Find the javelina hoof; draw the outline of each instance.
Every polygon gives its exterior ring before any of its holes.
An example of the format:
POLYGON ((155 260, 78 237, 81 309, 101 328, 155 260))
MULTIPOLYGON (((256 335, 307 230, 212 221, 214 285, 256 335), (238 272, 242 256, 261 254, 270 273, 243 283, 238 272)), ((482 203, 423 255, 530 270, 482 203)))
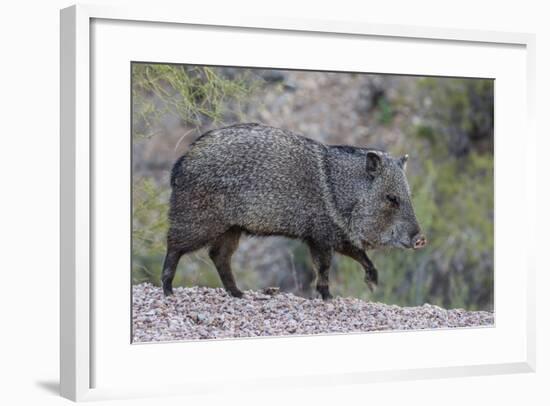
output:
POLYGON ((238 289, 231 289, 233 290, 228 290, 229 294, 234 297, 237 298, 242 298, 244 294, 243 293, 243 292, 238 289))
POLYGON ((164 295, 165 297, 173 295, 173 291, 172 286, 163 285, 163 289, 164 295))
POLYGON ((330 293, 328 287, 323 286, 318 288, 318 292, 320 293, 323 300, 325 301, 329 300, 333 298, 332 294, 330 293))
POLYGON ((333 297, 331 293, 329 292, 325 293, 327 294, 321 294, 322 298, 324 301, 328 301, 332 299, 333 299, 333 297))
POLYGON ((368 289, 373 293, 376 289, 378 282, 378 274, 377 270, 373 268, 366 272, 364 280, 367 285, 368 289))
POLYGON ((368 288, 371 293, 374 293, 377 287, 377 284, 373 281, 371 280, 366 276, 364 280, 367 285, 368 288))

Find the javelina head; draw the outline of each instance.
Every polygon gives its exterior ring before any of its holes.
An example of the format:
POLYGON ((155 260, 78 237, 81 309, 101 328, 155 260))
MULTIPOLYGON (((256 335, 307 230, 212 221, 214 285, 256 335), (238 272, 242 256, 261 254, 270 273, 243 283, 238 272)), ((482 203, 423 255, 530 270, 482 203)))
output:
POLYGON ((365 157, 365 175, 370 181, 370 186, 365 190, 361 191, 359 202, 355 205, 352 215, 352 226, 365 248, 393 247, 419 249, 425 246, 427 241, 422 233, 413 209, 410 193, 410 189, 405 174, 407 155, 397 159, 378 151, 368 151, 365 157))

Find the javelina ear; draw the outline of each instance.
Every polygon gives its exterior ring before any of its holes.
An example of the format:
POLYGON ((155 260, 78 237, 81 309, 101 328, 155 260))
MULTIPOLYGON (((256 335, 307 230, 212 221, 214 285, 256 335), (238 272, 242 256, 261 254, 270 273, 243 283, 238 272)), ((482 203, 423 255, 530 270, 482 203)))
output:
POLYGON ((398 159, 398 163, 400 167, 404 170, 406 169, 406 164, 408 160, 408 154, 405 154, 405 155, 398 159))
POLYGON ((369 151, 366 156, 366 167, 367 173, 371 176, 373 176, 379 169, 381 165, 381 159, 378 153, 371 151, 369 151))

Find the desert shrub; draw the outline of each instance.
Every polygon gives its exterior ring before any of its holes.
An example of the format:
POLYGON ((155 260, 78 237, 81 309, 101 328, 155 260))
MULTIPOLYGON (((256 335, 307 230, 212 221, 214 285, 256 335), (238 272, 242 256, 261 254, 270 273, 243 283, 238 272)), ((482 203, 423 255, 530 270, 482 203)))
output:
POLYGON ((446 145, 447 153, 457 156, 466 156, 472 151, 487 153, 492 155, 493 143, 494 112, 493 99, 493 80, 449 78, 423 78, 418 82, 419 111, 422 115, 426 124, 431 128, 431 140, 436 135, 443 138, 446 145))
POLYGON ((168 224, 167 214, 168 210, 168 190, 160 188, 153 178, 143 178, 134 180, 132 194, 132 252, 133 282, 138 283, 144 281, 159 283, 161 263, 165 252, 165 241, 168 224))
POLYGON ((136 63, 132 65, 132 82, 133 134, 134 140, 149 138, 158 133, 158 126, 161 121, 168 116, 177 117, 183 125, 199 128, 207 119, 216 124, 221 123, 230 112, 237 115, 241 114, 240 104, 252 91, 257 80, 250 77, 246 73, 231 79, 225 77, 220 69, 204 66, 159 64, 136 63))

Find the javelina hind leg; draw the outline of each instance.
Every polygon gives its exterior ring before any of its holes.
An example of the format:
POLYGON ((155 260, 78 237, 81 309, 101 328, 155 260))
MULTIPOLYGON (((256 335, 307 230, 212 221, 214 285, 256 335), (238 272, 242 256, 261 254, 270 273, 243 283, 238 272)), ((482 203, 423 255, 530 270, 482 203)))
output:
POLYGON ((243 292, 238 289, 233 276, 231 268, 231 257, 237 248, 238 246, 241 230, 237 228, 231 228, 215 240, 215 242, 210 246, 209 254, 216 267, 225 289, 233 296, 239 298, 243 296, 243 292))
POLYGON ((361 264, 364 269, 365 273, 365 277, 364 279, 370 290, 373 291, 376 286, 378 282, 378 273, 372 262, 368 257, 365 251, 348 243, 346 243, 341 250, 338 251, 338 252, 351 258, 361 264))
POLYGON ((208 242, 214 240, 219 233, 215 233, 212 229, 208 232, 199 233, 195 232, 193 227, 186 227, 172 226, 168 232, 167 245, 167 251, 163 267, 161 279, 165 296, 173 294, 172 284, 180 257, 188 253, 192 252, 201 248, 208 244, 208 242))
POLYGON ((161 277, 163 288, 164 295, 168 296, 173 294, 172 283, 177 267, 180 258, 183 252, 179 249, 172 248, 169 244, 163 265, 163 269, 161 277))
POLYGON ((314 265, 317 270, 318 274, 316 287, 318 292, 320 293, 323 300, 327 300, 332 298, 329 289, 329 272, 333 253, 333 249, 323 247, 314 243, 308 243, 314 265))

